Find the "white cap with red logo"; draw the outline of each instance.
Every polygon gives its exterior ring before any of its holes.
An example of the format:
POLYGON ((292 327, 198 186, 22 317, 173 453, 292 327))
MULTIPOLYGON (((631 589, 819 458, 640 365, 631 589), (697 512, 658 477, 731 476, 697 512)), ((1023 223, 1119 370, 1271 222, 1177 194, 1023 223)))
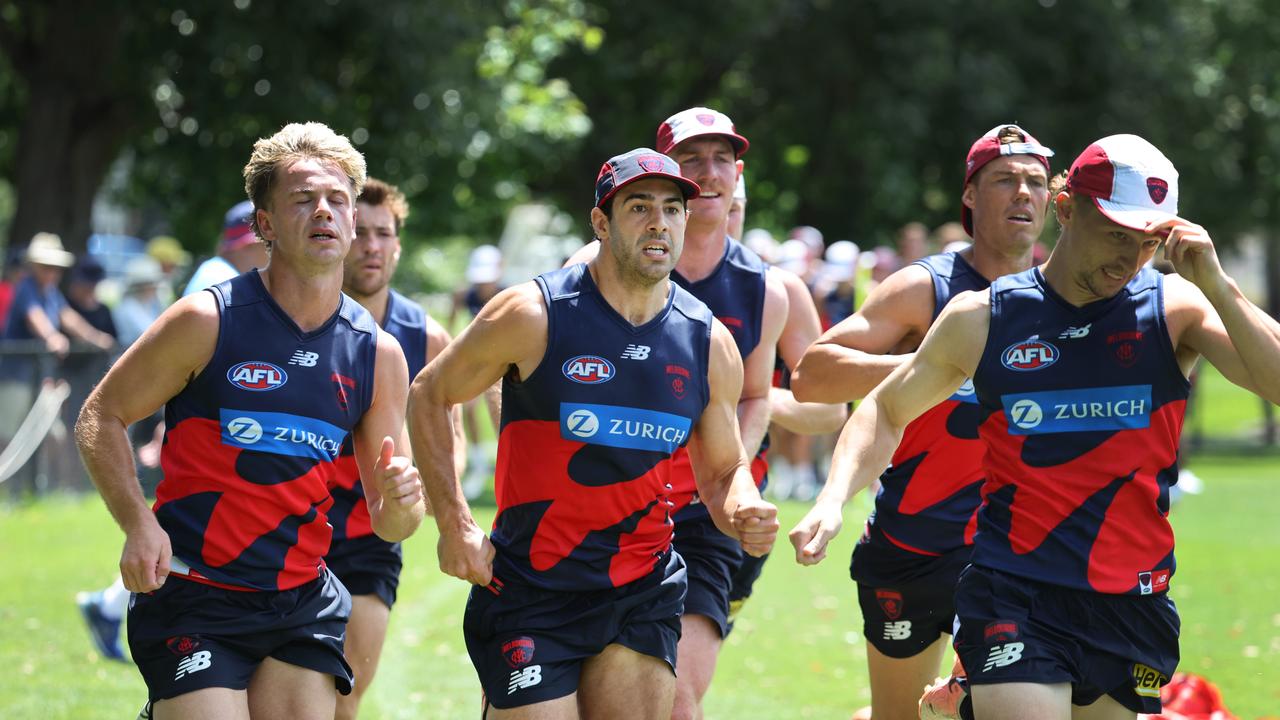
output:
POLYGON ((693 137, 704 135, 717 135, 724 136, 734 148, 736 157, 741 157, 749 147, 749 141, 737 132, 731 119, 723 113, 704 107, 695 107, 674 114, 658 127, 655 147, 660 153, 668 154, 680 143, 693 137))
POLYGON ((1110 220, 1125 227, 1142 231, 1150 223, 1163 221, 1178 216, 1178 172, 1162 152, 1143 138, 1129 134, 1107 136, 1089 145, 1073 163, 1067 181, 1067 189, 1072 194, 1092 197, 1100 212, 1110 220))

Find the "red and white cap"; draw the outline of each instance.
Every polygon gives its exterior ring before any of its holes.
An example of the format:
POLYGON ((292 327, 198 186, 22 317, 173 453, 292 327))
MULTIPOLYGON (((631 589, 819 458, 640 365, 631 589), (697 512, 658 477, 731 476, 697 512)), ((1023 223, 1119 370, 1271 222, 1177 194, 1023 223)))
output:
MULTIPOLYGON (((981 168, 1000 157, 1012 155, 1030 155, 1043 164, 1047 173, 1051 171, 1049 158, 1056 154, 1016 124, 1006 123, 994 127, 974 142, 967 155, 965 175, 962 187, 967 185, 981 168), (1023 139, 1019 142, 1001 142, 1000 135, 1010 128, 1020 134, 1023 139)), ((972 237, 973 233, 972 212, 967 206, 962 205, 962 224, 967 233, 972 237)))
POLYGON ((655 148, 666 155, 681 142, 694 137, 704 135, 720 135, 725 137, 734 148, 736 157, 741 157, 749 147, 749 141, 737 132, 731 119, 723 113, 704 107, 695 107, 677 113, 666 120, 658 127, 655 148))
POLYGON ((1178 172, 1162 152, 1143 138, 1129 134, 1107 136, 1088 146, 1074 162, 1068 175, 1067 190, 1072 194, 1092 197, 1101 214, 1119 225, 1141 231, 1150 223, 1166 220, 1178 216, 1178 172))

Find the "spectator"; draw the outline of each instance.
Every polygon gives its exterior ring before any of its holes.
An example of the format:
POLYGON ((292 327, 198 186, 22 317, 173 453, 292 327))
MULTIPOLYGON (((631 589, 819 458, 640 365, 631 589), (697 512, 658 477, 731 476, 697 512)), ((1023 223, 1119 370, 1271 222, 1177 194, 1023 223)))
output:
POLYGON ((105 277, 105 271, 101 264, 92 258, 86 257, 79 260, 71 269, 66 297, 69 306, 95 328, 115 338, 118 334, 110 308, 103 304, 97 295, 98 285, 105 277))
POLYGON ((269 259, 265 245, 258 239, 251 226, 255 206, 247 200, 234 205, 227 213, 224 220, 224 230, 215 256, 207 260, 199 266, 183 291, 183 296, 189 295, 253 269, 266 267, 269 259))
POLYGON ((15 253, 8 253, 2 275, 0 279, 0 337, 2 337, 6 326, 10 307, 11 307, 16 287, 23 277, 23 267, 19 255, 15 253))
POLYGON ((897 248, 898 266, 895 270, 905 266, 919 259, 931 254, 928 228, 921 222, 910 222, 899 229, 895 240, 897 248))
POLYGON ((161 313, 165 307, 159 296, 159 288, 164 279, 164 275, 161 264, 148 255, 131 260, 126 268, 125 285, 125 293, 115 311, 116 324, 119 329, 118 336, 121 345, 126 347, 132 344, 161 313))
POLYGON ((146 249, 147 255, 159 263, 163 276, 162 282, 158 285, 157 296, 162 306, 167 308, 175 299, 176 281, 180 273, 184 271, 190 263, 191 259, 190 253, 185 250, 177 239, 170 236, 155 236, 147 244, 146 249))

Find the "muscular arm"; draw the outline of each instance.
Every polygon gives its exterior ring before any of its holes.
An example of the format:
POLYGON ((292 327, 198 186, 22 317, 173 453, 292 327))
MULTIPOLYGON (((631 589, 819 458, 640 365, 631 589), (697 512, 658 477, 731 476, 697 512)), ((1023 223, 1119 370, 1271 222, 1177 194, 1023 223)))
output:
POLYGON ((806 352, 794 369, 791 380, 792 391, 798 400, 806 402, 849 402, 863 398, 901 364, 905 363, 930 325, 935 301, 931 277, 925 268, 911 265, 893 274, 873 290, 860 310, 826 332, 806 352))
POLYGON ((119 567, 127 588, 138 593, 159 588, 169 572, 170 542, 147 503, 136 476, 132 447, 126 431, 129 425, 148 416, 181 391, 199 373, 212 357, 219 333, 218 314, 213 295, 201 292, 180 300, 163 313, 119 359, 86 400, 76 425, 76 439, 85 467, 115 520, 127 535, 119 567))
POLYGON ((415 378, 410 393, 409 415, 410 438, 424 475, 424 483, 440 534, 438 550, 442 571, 477 584, 486 584, 491 580, 493 549, 471 514, 452 463, 442 460, 454 457, 456 437, 453 407, 481 394, 514 368, 524 378, 537 367, 547 345, 547 310, 537 285, 531 281, 502 291, 482 309, 479 315, 415 378))
POLYGON ((770 392, 776 357, 776 349, 787 319, 789 304, 786 290, 779 278, 770 273, 766 277, 765 296, 759 343, 743 361, 742 391, 737 410, 743 447, 752 455, 758 451, 768 427, 770 416, 770 392))
MULTIPOLYGON (((461 476, 465 471, 467 458, 465 433, 462 421, 462 405, 458 404, 453 407, 452 411, 453 415, 452 419, 454 431, 454 444, 453 461, 455 474, 461 476)), ((426 328, 428 352, 424 362, 428 363, 434 358, 429 349, 436 348, 435 355, 439 355, 452 341, 452 337, 448 331, 431 317, 427 316, 426 328)), ((415 378, 410 378, 411 383, 415 378)))
POLYGON ((1212 240, 1202 227, 1179 218, 1150 228, 1149 232, 1169 231, 1165 252, 1181 277, 1166 277, 1166 308, 1182 360, 1182 345, 1204 356, 1231 381, 1274 403, 1280 403, 1280 324, 1244 297, 1236 283, 1221 269, 1212 240))
POLYGON ((800 564, 815 564, 825 557, 826 546, 842 526, 842 507, 855 493, 871 484, 888 464, 907 424, 925 411, 945 399, 973 373, 981 356, 989 325, 989 293, 965 293, 952 302, 932 328, 918 351, 866 397, 851 416, 838 440, 827 481, 809 513, 789 534, 800 564))
POLYGON ((762 500, 750 472, 749 462, 740 439, 737 409, 738 397, 743 381, 743 366, 729 332, 716 320, 713 329, 708 374, 710 389, 710 399, 690 437, 688 449, 699 493, 717 527, 728 536, 738 539, 749 554, 760 556, 768 552, 777 533, 776 508, 762 500))
MULTIPOLYGON (((811 296, 803 280, 794 274, 778 268, 770 268, 770 275, 778 277, 786 291, 788 299, 788 313, 777 347, 777 353, 788 368, 796 367, 804 353, 821 333, 821 323, 811 296)), ((847 416, 847 409, 844 403, 801 403, 795 399, 791 390, 773 386, 770 391, 770 413, 772 422, 790 431, 805 434, 819 434, 832 432, 840 428, 847 416)))
POLYGON ((404 414, 407 401, 408 373, 402 350, 394 337, 379 328, 375 364, 375 377, 372 402, 353 432, 355 454, 374 531, 381 538, 391 543, 407 539, 417 529, 425 512, 419 475, 402 449, 400 456, 395 455, 396 448, 408 449, 404 414))

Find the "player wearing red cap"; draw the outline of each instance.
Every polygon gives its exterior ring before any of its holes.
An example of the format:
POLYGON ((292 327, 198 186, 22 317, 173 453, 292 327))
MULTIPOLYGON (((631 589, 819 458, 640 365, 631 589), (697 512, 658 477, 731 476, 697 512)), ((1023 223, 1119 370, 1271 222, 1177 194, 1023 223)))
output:
MULTIPOLYGON (((872 689, 872 716, 880 720, 916 717, 921 688, 936 677, 954 615, 953 592, 958 575, 968 561, 973 536, 972 519, 979 502, 981 446, 977 439, 977 407, 970 392, 945 400, 910 426, 884 474, 873 514, 853 555, 851 575, 858 584, 872 689)), ((1041 233, 1048 205, 1049 150, 1016 125, 1000 125, 976 140, 968 153, 962 192, 962 221, 975 243, 964 251, 930 256, 899 270, 876 287, 860 310, 825 333, 806 353, 792 378, 793 393, 799 400, 850 401, 861 398, 912 355, 949 300, 960 293, 985 288, 995 277, 1029 268, 1033 244, 1041 233)))
POLYGON ((502 291, 414 382, 411 399, 412 437, 417 458, 449 458, 452 452, 448 409, 501 380, 503 396, 495 490, 499 508, 489 540, 475 524, 449 462, 424 462, 429 496, 441 534, 439 552, 443 571, 474 583, 464 620, 467 647, 484 689, 488 718, 670 718, 675 686, 676 651, 686 582, 685 562, 672 547, 673 454, 686 450, 698 470, 698 487, 717 528, 743 552, 767 554, 777 530, 776 509, 759 497, 739 438, 736 412, 743 371, 730 333, 703 304, 668 278, 682 252, 688 200, 700 192, 671 159, 647 148, 610 158, 598 175, 592 223, 601 251, 590 263, 571 266, 502 291))
POLYGON ((1247 300, 1222 269, 1206 230, 1177 216, 1177 171, 1158 150, 1137 136, 1119 134, 1095 142, 1076 160, 1054 207, 1063 233, 1045 265, 995 280, 988 290, 962 294, 946 307, 915 354, 873 391, 852 416, 837 446, 831 474, 813 509, 790 535, 800 563, 816 564, 841 526, 841 507, 853 493, 871 483, 888 460, 908 423, 971 380, 981 415, 984 483, 972 558, 956 587, 957 651, 968 673, 974 713, 983 720, 1080 717, 1121 718, 1160 711, 1159 692, 1178 662, 1178 617, 1167 591, 1175 568, 1172 532, 1167 519, 1169 486, 1176 482, 1179 434, 1188 387, 1187 375, 1203 354, 1233 382, 1275 401, 1280 400, 1280 325, 1247 300), (1165 277, 1146 267, 1162 243, 1178 274, 1165 277))

